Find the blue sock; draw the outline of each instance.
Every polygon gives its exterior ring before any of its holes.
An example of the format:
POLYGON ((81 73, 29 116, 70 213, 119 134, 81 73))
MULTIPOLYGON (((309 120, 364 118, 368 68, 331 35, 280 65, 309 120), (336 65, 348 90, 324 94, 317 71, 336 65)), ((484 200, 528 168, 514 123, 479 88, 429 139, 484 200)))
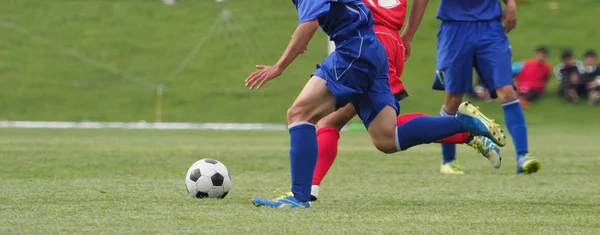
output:
POLYGON ((502 105, 504 112, 504 116, 507 128, 513 139, 514 144, 517 155, 517 161, 528 153, 528 144, 527 129, 524 114, 518 99, 502 103, 502 105))
MULTIPOLYGON (((442 164, 445 164, 456 160, 456 145, 454 144, 441 144, 442 149, 442 153, 443 159, 442 164)), ((443 106, 440 112, 440 116, 454 116, 454 114, 452 114, 444 110, 443 106)))
POLYGON ((301 202, 306 202, 310 201, 310 197, 313 173, 318 157, 318 145, 316 135, 316 130, 315 125, 305 122, 296 122, 289 125, 290 141, 290 154, 291 176, 292 185, 291 190, 297 200, 301 202))
POLYGON ((452 116, 443 117, 421 116, 410 120, 402 125, 398 126, 396 130, 396 148, 399 150, 404 150, 417 145, 427 143, 431 143, 449 136, 466 131, 462 123, 452 116))

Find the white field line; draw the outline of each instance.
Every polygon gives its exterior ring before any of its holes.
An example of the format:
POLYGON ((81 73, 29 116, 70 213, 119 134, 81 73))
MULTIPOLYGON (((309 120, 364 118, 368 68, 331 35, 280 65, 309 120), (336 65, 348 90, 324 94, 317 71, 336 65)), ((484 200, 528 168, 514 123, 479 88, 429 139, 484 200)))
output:
POLYGON ((251 130, 270 131, 287 131, 287 126, 283 124, 251 123, 190 123, 172 122, 150 123, 142 121, 138 122, 64 122, 42 121, 0 121, 0 128, 24 128, 47 129, 144 129, 167 130, 233 130, 247 131, 251 130))

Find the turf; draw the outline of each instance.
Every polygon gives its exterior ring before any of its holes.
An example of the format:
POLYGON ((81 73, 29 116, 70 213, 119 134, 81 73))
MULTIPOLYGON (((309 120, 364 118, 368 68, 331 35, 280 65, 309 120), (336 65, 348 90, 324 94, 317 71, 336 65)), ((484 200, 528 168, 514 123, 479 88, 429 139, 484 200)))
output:
POLYGON ((285 191, 288 187, 287 133, 282 132, 142 131, 108 130, 42 130, 4 129, 0 134, 0 234, 600 234, 598 218, 600 208, 599 180, 600 157, 597 150, 597 131, 590 128, 530 128, 532 150, 542 161, 542 169, 538 174, 530 176, 516 176, 512 145, 504 148, 504 166, 496 171, 485 159, 466 147, 459 147, 459 157, 468 172, 465 176, 444 176, 439 174, 439 149, 437 145, 420 146, 405 152, 392 155, 379 154, 371 145, 365 133, 342 133, 340 157, 323 183, 321 199, 308 210, 282 210, 253 207, 249 200, 252 196, 278 196, 274 191, 285 191), (220 200, 204 200, 191 198, 185 190, 184 177, 188 167, 195 161, 207 157, 218 159, 227 165, 232 175, 233 187, 227 198, 220 200))
MULTIPOLYGON (((255 64, 275 62, 285 47, 297 22, 297 15, 290 1, 264 0, 259 5, 254 1, 227 0, 220 3, 210 0, 180 0, 176 5, 166 6, 159 0, 104 1, 100 0, 75 1, 71 0, 4 0, 0 9, 0 100, 0 119, 18 120, 99 121, 119 121, 156 120, 156 110, 161 110, 161 121, 228 122, 285 122, 285 112, 319 61, 326 55, 326 36, 319 32, 309 47, 309 52, 301 57, 278 79, 257 92, 250 92, 243 85, 243 81, 254 69, 255 64), (164 88, 163 96, 157 96, 156 89, 161 84, 164 88)), ((530 58, 534 47, 544 43, 551 49, 551 62, 557 63, 561 48, 573 48, 578 57, 587 48, 599 48, 598 39, 600 32, 593 22, 600 22, 600 0, 555 0, 560 5, 557 10, 549 10, 547 0, 530 0, 519 4, 519 25, 510 35, 515 60, 530 58)), ((412 46, 413 51, 403 76, 411 97, 403 103, 403 110, 438 113, 443 94, 429 90, 434 72, 437 27, 440 22, 434 18, 440 0, 431 0, 425 18, 412 46)), ((573 113, 577 113, 579 123, 592 123, 600 112, 585 105, 569 105, 550 93, 526 115, 532 124, 561 123, 571 122, 573 113)), ((501 110, 492 105, 486 105, 493 116, 501 116, 501 110)), ((551 82, 551 92, 556 88, 555 82, 551 82)))

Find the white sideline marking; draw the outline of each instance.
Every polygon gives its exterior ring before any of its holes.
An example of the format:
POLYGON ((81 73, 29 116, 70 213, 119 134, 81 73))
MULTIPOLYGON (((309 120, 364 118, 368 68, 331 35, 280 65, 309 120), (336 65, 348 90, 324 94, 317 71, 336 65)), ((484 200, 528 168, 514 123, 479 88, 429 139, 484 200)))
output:
POLYGON ((253 123, 188 123, 172 122, 150 123, 142 121, 138 122, 62 122, 40 121, 0 121, 0 128, 29 128, 52 129, 144 129, 167 130, 226 130, 231 131, 235 130, 246 131, 252 130, 269 131, 286 131, 288 126, 281 124, 253 123))

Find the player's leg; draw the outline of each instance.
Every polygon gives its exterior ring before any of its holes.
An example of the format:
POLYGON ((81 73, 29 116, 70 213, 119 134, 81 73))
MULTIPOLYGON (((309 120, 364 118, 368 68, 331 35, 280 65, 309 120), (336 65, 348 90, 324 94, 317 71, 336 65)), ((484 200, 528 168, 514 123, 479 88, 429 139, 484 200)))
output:
POLYGON ((312 176, 318 155, 318 148, 315 125, 319 119, 334 111, 336 104, 336 98, 332 92, 327 88, 325 79, 313 75, 310 79, 287 112, 287 120, 290 137, 290 156, 291 178, 292 183, 291 190, 291 194, 275 200, 267 200, 260 198, 253 198, 253 203, 258 206, 277 207, 289 206, 295 208, 306 208, 311 206, 307 203, 310 199, 310 192, 312 176))
MULTIPOLYGON (((472 77, 473 57, 475 53, 475 43, 477 38, 473 37, 473 22, 443 22, 440 26, 438 33, 438 44, 436 62, 436 78, 434 81, 434 89, 436 89, 435 84, 441 84, 446 93, 443 106, 440 111, 440 116, 452 116, 456 114, 459 106, 462 102, 463 94, 471 92, 472 88, 472 77)), ((440 172, 447 174, 464 174, 464 172, 458 165, 456 161, 456 145, 452 144, 442 144, 442 153, 443 159, 440 172)))
POLYGON ((484 83, 489 87, 495 90, 490 93, 493 98, 497 97, 497 101, 501 103, 503 108, 505 121, 510 134, 511 134, 517 155, 517 173, 535 173, 540 167, 540 162, 528 156, 528 143, 527 128, 524 113, 520 103, 518 95, 514 88, 511 63, 512 58, 511 51, 508 39, 500 22, 490 21, 491 22, 480 23, 481 30, 485 32, 482 36, 481 40, 478 45, 476 56, 476 68, 481 75, 484 83))
MULTIPOLYGON (((436 142, 436 143, 457 144, 465 144, 470 142, 473 138, 473 136, 466 132, 462 132, 464 133, 459 133, 442 139, 437 141, 436 142)), ((398 126, 402 125, 408 121, 417 117, 426 116, 431 116, 424 113, 414 112, 416 113, 413 113, 403 114, 397 117, 397 126, 398 126)))
MULTIPOLYGON (((483 156, 488 159, 494 168, 499 168, 501 165, 500 148, 491 140, 485 137, 481 136, 474 136, 466 132, 463 132, 444 138, 435 142, 445 144, 466 144, 474 149, 478 152, 483 156)), ((429 116, 423 113, 411 113, 402 115, 397 118, 397 125, 399 126, 416 117, 423 116, 429 116)))
POLYGON ((335 160, 337 156, 338 149, 339 131, 357 114, 351 104, 348 104, 341 108, 321 119, 317 124, 318 159, 316 165, 313 176, 311 191, 311 200, 317 200, 319 192, 319 186, 335 160))
POLYGON ((465 132, 492 137, 501 144, 504 141, 502 132, 497 124, 491 121, 479 112, 477 108, 467 103, 462 104, 457 115, 445 117, 420 116, 412 119, 400 126, 396 126, 396 115, 399 108, 393 96, 389 91, 389 84, 384 79, 377 79, 373 84, 366 96, 361 96, 359 101, 354 101, 353 104, 364 123, 369 133, 376 148, 385 153, 392 153, 404 150, 414 146, 426 143, 432 143, 436 141, 455 134, 465 132))

